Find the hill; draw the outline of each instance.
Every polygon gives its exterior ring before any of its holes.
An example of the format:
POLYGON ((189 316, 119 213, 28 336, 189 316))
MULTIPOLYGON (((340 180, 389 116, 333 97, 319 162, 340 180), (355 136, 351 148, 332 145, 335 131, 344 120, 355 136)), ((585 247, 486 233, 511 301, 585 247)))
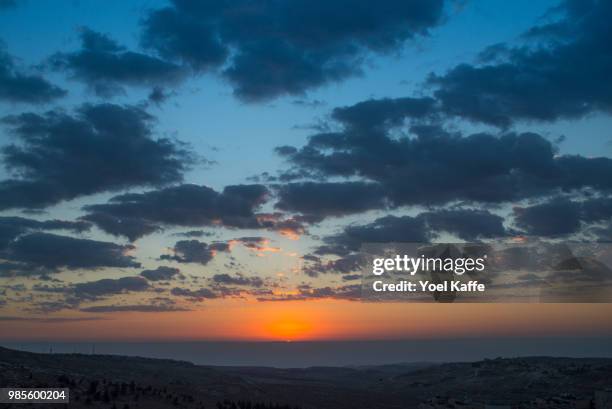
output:
MULTIPOLYGON (((612 385, 612 359, 589 359, 536 357, 486 360, 472 363, 420 364, 405 364, 357 367, 316 367, 301 369, 283 369, 260 367, 220 367, 202 366, 180 361, 105 355, 63 354, 38 354, 0 348, 0 387, 70 387, 71 393, 70 408, 144 409, 171 408, 252 408, 355 409, 430 408, 445 407, 480 408, 489 403, 511 404, 516 407, 567 408, 594 403, 594 395, 607 396, 604 391, 612 385)), ((37 407, 51 408, 55 405, 45 404, 37 407)))

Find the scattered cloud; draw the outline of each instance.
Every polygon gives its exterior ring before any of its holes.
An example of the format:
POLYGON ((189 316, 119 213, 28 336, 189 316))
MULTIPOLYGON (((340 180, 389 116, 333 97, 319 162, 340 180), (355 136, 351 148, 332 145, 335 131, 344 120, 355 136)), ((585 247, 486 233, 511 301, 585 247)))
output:
POLYGON ((322 238, 322 244, 315 249, 315 254, 320 255, 329 255, 346 256, 351 253, 359 251, 362 244, 367 243, 406 242, 428 242, 430 236, 427 231, 425 222, 422 218, 409 216, 385 216, 377 219, 372 223, 360 225, 350 225, 344 228, 340 234, 327 236, 322 238))
POLYGON ((63 230, 80 233, 90 229, 91 225, 87 222, 81 221, 49 220, 41 221, 13 216, 0 216, 0 250, 5 249, 15 238, 28 232, 36 231, 63 230))
POLYGON ((262 226, 255 216, 254 211, 267 200, 268 190, 262 185, 234 185, 225 187, 222 192, 218 192, 209 187, 190 184, 185 184, 148 192, 127 194, 112 197, 108 203, 86 206, 85 210, 89 213, 82 219, 90 221, 108 233, 127 237, 132 241, 160 229, 164 226, 184 226, 188 227, 205 226, 223 226, 233 228, 257 228, 262 226))
POLYGON ((182 263, 195 263, 205 265, 211 261, 218 252, 229 252, 229 243, 220 242, 209 244, 195 240, 184 240, 176 242, 172 251, 173 255, 162 255, 159 259, 166 260, 170 260, 182 263))
POLYGON ((264 282, 260 277, 248 277, 239 273, 233 276, 228 274, 216 274, 212 277, 212 281, 217 284, 228 285, 249 286, 258 288, 263 286, 264 282))
POLYGON ((81 312, 98 313, 135 312, 153 313, 168 312, 179 312, 190 311, 188 308, 180 307, 170 304, 130 304, 128 305, 100 305, 87 307, 79 309, 81 312))
POLYGON ((317 299, 335 299, 355 301, 361 299, 361 285, 346 285, 335 288, 327 286, 328 287, 314 288, 300 288, 294 293, 279 294, 270 296, 260 297, 257 300, 263 302, 272 301, 303 301, 317 299))
POLYGON ((103 320, 106 318, 100 317, 38 317, 16 316, 0 316, 0 321, 18 321, 40 323, 46 324, 61 323, 65 323, 87 321, 94 321, 103 320))
POLYGON ((348 106, 335 108, 332 112, 333 119, 356 131, 372 131, 389 129, 403 124, 405 120, 413 119, 423 120, 431 117, 435 117, 437 110, 435 100, 429 97, 417 98, 403 97, 399 98, 371 99, 348 106))
MULTIPOLYGON (((14 60, 6 51, 2 42, 0 40, 0 100, 11 103, 18 103, 41 104, 50 102, 64 96, 67 92, 61 88, 53 84, 38 74, 34 73, 29 73, 15 66, 14 60)), ((0 10, 1 10, 16 2, 5 1, 0 1, 0 10)))
POLYGON ((133 276, 129 277, 124 277, 116 279, 102 279, 95 281, 74 284, 70 291, 80 300, 95 299, 102 297, 130 292, 139 292, 148 290, 150 286, 148 282, 145 278, 137 276, 133 276))
POLYGON ((389 0, 374 7, 367 1, 312 1, 251 3, 242 0, 207 5, 175 0, 172 6, 152 11, 143 22, 142 45, 155 51, 164 58, 190 66, 196 72, 211 70, 219 72, 231 83, 237 96, 246 101, 268 100, 283 95, 300 95, 311 89, 359 75, 367 56, 374 54, 386 54, 399 51, 406 42, 427 35, 431 29, 443 21, 444 5, 442 0, 413 0, 409 1, 389 0))
POLYGON ((348 254, 332 260, 324 261, 317 257, 310 260, 311 262, 305 264, 302 270, 303 273, 311 277, 317 277, 321 274, 344 274, 343 279, 346 279, 353 273, 359 272, 365 264, 366 260, 362 254, 355 253, 357 254, 348 254))
POLYGON ((527 207, 518 207, 514 208, 515 220, 517 225, 531 235, 546 236, 555 236, 573 233, 577 231, 580 227, 579 212, 579 204, 566 200, 561 200, 527 207))
POLYGON ((139 274, 144 277, 150 281, 166 281, 170 280, 181 273, 179 269, 165 266, 160 266, 155 269, 144 270, 139 274))
MULTIPOLYGON (((411 137, 397 137, 387 130, 365 130, 345 125, 341 132, 313 134, 304 147, 294 150, 283 148, 284 156, 294 168, 308 172, 322 178, 360 178, 371 187, 359 197, 359 203, 367 203, 372 208, 376 203, 393 207, 409 205, 441 205, 457 202, 496 204, 549 195, 562 191, 579 191, 587 188, 610 191, 612 183, 606 175, 612 174, 612 158, 589 158, 578 155, 558 155, 554 145, 541 135, 533 133, 505 133, 501 135, 482 133, 467 135, 448 132, 437 126, 410 126, 411 137)), ((312 195, 306 203, 312 203, 309 212, 324 215, 329 213, 327 198, 316 196, 316 183, 321 185, 321 192, 325 192, 327 182, 313 182, 307 185, 312 195), (317 210, 318 200, 321 204, 317 210)), ((339 189, 343 182, 348 190, 356 181, 334 182, 339 189)), ((281 205, 286 206, 281 194, 281 205)))
MULTIPOLYGON (((606 197, 594 198, 583 200, 571 200, 561 197, 556 197, 544 202, 530 206, 524 207, 516 206, 513 210, 515 221, 518 227, 524 230, 526 234, 537 236, 561 236, 576 233, 585 225, 600 222, 609 221, 612 217, 612 198, 606 197)), ((601 229, 601 226, 593 226, 597 229, 601 229)))
POLYGON ((202 288, 194 290, 187 288, 176 287, 171 290, 171 294, 175 296, 189 299, 193 301, 197 301, 199 302, 205 299, 214 299, 219 297, 219 295, 210 289, 206 288, 202 288))
POLYGON ((108 97, 122 92, 122 85, 144 86, 152 88, 155 102, 160 102, 160 84, 175 84, 186 76, 185 70, 176 64, 151 56, 137 52, 129 51, 106 35, 94 31, 84 26, 80 31, 81 49, 74 52, 63 52, 53 55, 50 59, 50 64, 54 69, 67 71, 76 79, 84 82, 99 96, 108 97))
POLYGON ((165 138, 153 139, 150 124, 153 118, 139 107, 108 104, 91 105, 86 103, 72 115, 59 111, 50 111, 44 114, 27 113, 5 117, 2 122, 12 128, 12 134, 20 143, 2 147, 2 156, 5 165, 16 177, 0 181, 0 194, 3 198, 0 210, 15 208, 41 208, 80 196, 107 191, 119 190, 137 186, 158 186, 180 181, 192 162, 192 155, 176 142, 165 138))
POLYGON ((463 209, 440 209, 421 213, 416 216, 385 216, 366 224, 345 226, 340 233, 323 237, 320 244, 315 249, 314 254, 308 254, 303 257, 305 262, 302 272, 307 275, 313 277, 328 273, 345 275, 361 271, 363 266, 366 261, 360 252, 364 244, 373 243, 404 243, 408 242, 421 243, 429 242, 443 232, 453 234, 466 241, 472 241, 480 239, 505 237, 508 233, 503 224, 504 219, 485 210, 463 209), (322 256, 334 256, 332 260, 322 259, 322 256))
POLYGON ((482 239, 499 238, 507 235, 507 231, 504 225, 504 218, 500 216, 493 214, 486 210, 474 209, 441 209, 436 211, 421 213, 418 217, 424 219, 430 231, 451 233, 468 242, 482 239))
POLYGON ((609 22, 612 17, 612 5, 605 1, 578 2, 571 0, 564 0, 555 10, 557 18, 532 28, 523 36, 523 41, 520 45, 497 44, 484 50, 479 64, 461 64, 440 75, 432 75, 427 82, 435 88, 434 96, 440 101, 442 111, 448 114, 501 127, 507 127, 517 121, 548 121, 577 118, 593 112, 612 112, 612 93, 608 85, 608 74, 612 69, 609 22), (577 61, 589 61, 584 64, 576 64, 577 61))
POLYGON ((301 213, 301 214, 314 216, 320 219, 330 216, 339 216, 367 211, 367 210, 385 208, 385 195, 379 184, 360 182, 325 182, 321 183, 309 182, 302 183, 292 183, 281 185, 278 189, 279 198, 275 207, 281 210, 301 213))
POLYGON ((22 236, 11 242, 0 255, 3 259, 22 264, 24 269, 31 265, 52 270, 63 268, 72 269, 95 269, 105 267, 115 267, 124 268, 141 266, 128 252, 132 250, 133 246, 112 243, 57 235, 48 233, 31 233, 22 236))

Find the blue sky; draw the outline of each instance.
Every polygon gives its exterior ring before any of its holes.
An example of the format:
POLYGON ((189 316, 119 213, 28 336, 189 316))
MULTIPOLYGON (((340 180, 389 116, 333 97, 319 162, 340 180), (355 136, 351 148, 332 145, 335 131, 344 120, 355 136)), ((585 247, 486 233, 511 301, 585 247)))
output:
MULTIPOLYGON (((369 56, 363 75, 309 91, 306 95, 284 97, 261 104, 244 103, 232 96, 230 87, 212 73, 190 79, 176 88, 177 95, 166 105, 152 110, 157 118, 159 132, 175 136, 191 144, 196 152, 218 164, 211 166, 202 166, 189 174, 188 179, 196 183, 203 182, 215 187, 244 182, 245 176, 263 171, 273 171, 283 164, 272 149, 281 144, 300 145, 312 131, 301 128, 325 119, 333 107, 349 105, 370 98, 397 97, 428 92, 423 89, 423 81, 430 72, 442 73, 460 62, 471 62, 482 49, 496 43, 517 40, 521 34, 544 17, 555 1, 530 2, 466 1, 449 5, 447 21, 432 32, 430 37, 406 45, 389 56, 369 56), (295 105, 295 101, 316 102, 316 106, 295 105), (240 166, 223 166, 239 161, 240 166)), ((162 6, 165 2, 143 1, 126 5, 121 2, 107 2, 102 14, 96 4, 79 2, 40 2, 35 5, 26 3, 0 14, 0 34, 10 53, 16 55, 26 65, 38 65, 56 51, 78 48, 78 31, 84 26, 106 34, 128 47, 138 47, 139 23, 146 11, 162 6)), ((562 135, 569 137, 561 147, 562 151, 591 155, 610 153, 609 119, 605 117, 587 121, 571 121, 555 124, 522 125, 516 128, 549 133, 552 138, 562 135), (589 138, 581 137, 583 132, 589 132, 589 138)), ((56 79, 71 92, 61 103, 63 107, 97 100, 84 86, 57 74, 56 79)), ((147 97, 147 89, 130 89, 126 95, 115 97, 113 102, 136 103, 147 97)), ((20 112, 23 107, 10 105, 2 107, 10 112, 20 112)), ((462 124, 468 130, 473 124, 462 124)))
MULTIPOLYGON (((531 2, 473 1, 450 5, 448 22, 435 29, 430 38, 408 45, 386 57, 370 56, 363 75, 311 91, 306 95, 285 97, 262 104, 252 104, 241 102, 231 95, 231 88, 214 75, 206 74, 178 86, 178 95, 160 109, 154 109, 160 132, 174 135, 191 144, 198 153, 219 163, 206 169, 196 170, 189 175, 190 180, 220 187, 232 183, 243 183, 245 175, 274 170, 282 164, 272 148, 282 144, 300 145, 311 132, 307 129, 295 129, 325 119, 332 107, 349 105, 369 98, 398 97, 422 92, 422 82, 431 71, 441 73, 459 62, 469 62, 486 46, 505 41, 512 41, 544 15, 554 1, 531 2), (321 102, 317 107, 296 106, 294 102, 299 100, 321 102), (231 166, 238 161, 241 166, 231 166)), ((78 29, 84 26, 109 35, 128 47, 137 47, 139 25, 145 11, 160 6, 165 2, 144 1, 126 5, 122 2, 108 2, 102 14, 94 3, 72 2, 44 2, 24 5, 0 14, 0 34, 10 52, 23 60, 24 64, 38 64, 55 51, 78 48, 78 29)), ((62 106, 96 100, 95 96, 73 81, 57 76, 70 91, 68 98, 62 101, 62 106)), ((146 98, 147 90, 131 89, 127 95, 114 98, 116 102, 134 103, 146 98)), ((4 106, 11 112, 20 112, 22 107, 4 106)), ((601 151, 599 146, 592 148, 591 154, 601 151)), ((566 126, 561 133, 568 133, 566 126)))

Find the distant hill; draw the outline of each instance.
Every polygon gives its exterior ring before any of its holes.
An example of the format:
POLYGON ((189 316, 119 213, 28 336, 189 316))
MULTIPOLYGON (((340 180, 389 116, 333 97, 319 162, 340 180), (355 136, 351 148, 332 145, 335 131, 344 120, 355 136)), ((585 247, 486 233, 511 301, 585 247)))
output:
MULTIPOLYGON (((71 408, 145 409, 168 408, 249 408, 254 409, 274 407, 312 409, 378 409, 432 407, 440 400, 442 407, 454 407, 452 401, 471 402, 469 407, 480 407, 486 402, 522 403, 526 405, 536 399, 560 399, 564 402, 592 399, 594 393, 612 386, 612 359, 586 359, 537 357, 488 360, 470 363, 431 364, 427 363, 353 367, 316 367, 301 369, 283 369, 260 367, 220 367, 200 366, 180 361, 105 355, 63 354, 38 354, 0 348, 0 387, 69 387, 71 391, 71 408)), ((39 407, 50 408, 54 406, 46 404, 39 407)))

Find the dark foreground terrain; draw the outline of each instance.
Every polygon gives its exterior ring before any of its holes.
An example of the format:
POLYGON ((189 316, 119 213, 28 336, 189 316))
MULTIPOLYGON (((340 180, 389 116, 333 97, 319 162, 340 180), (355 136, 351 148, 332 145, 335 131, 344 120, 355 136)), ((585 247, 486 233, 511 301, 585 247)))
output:
POLYGON ((0 387, 70 387, 70 405, 13 404, 13 408, 53 407, 122 409, 191 408, 251 409, 286 408, 354 409, 403 408, 504 408, 508 407, 541 408, 612 408, 612 359, 586 359, 537 357, 487 360, 473 363, 419 364, 404 364, 348 368, 316 367, 304 369, 283 369, 252 367, 206 367, 178 361, 115 356, 72 354, 37 354, 0 348, 0 387))

